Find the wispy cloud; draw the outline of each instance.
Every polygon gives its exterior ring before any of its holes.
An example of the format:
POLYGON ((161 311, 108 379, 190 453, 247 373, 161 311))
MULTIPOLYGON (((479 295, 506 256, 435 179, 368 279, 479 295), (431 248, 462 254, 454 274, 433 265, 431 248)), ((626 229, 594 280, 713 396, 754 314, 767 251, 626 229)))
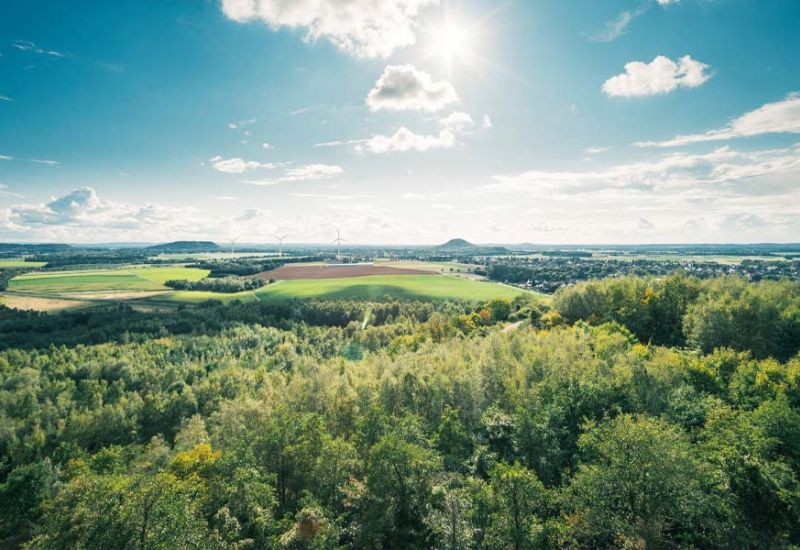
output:
POLYGON ((33 159, 35 158, 29 159, 31 162, 55 167, 60 166, 61 163, 59 161, 48 159, 33 159))
POLYGON ((13 99, 5 95, 0 95, 0 101, 11 102, 13 102, 13 99))
POLYGON ((336 165, 320 164, 318 163, 287 168, 281 176, 274 178, 259 180, 246 180, 245 183, 261 186, 269 186, 281 183, 329 179, 344 173, 343 167, 336 165))
POLYGON ((534 196, 581 196, 612 193, 630 200, 637 193, 697 191, 715 186, 725 186, 726 192, 753 193, 786 192, 786 185, 767 186, 753 184, 754 179, 783 174, 800 174, 800 143, 791 147, 743 152, 725 146, 703 154, 676 153, 651 161, 615 165, 605 169, 590 171, 548 171, 534 170, 514 175, 496 175, 493 182, 474 190, 474 194, 499 193, 525 193, 534 196))
POLYGON ((6 197, 21 198, 25 197, 22 194, 14 192, 8 190, 8 186, 1 182, 0 183, 0 196, 6 197))
POLYGON ((620 13, 613 19, 606 22, 603 30, 596 34, 591 36, 590 40, 598 42, 608 42, 613 41, 624 35, 633 20, 645 14, 651 6, 653 1, 663 8, 668 6, 679 3, 679 0, 646 0, 637 8, 633 10, 625 10, 620 13))
POLYGON ((18 50, 30 52, 58 58, 62 58, 67 56, 67 54, 63 52, 55 50, 42 48, 38 46, 33 42, 26 40, 15 40, 11 45, 18 50))
POLYGON ((280 168, 288 165, 290 163, 263 163, 256 161, 251 161, 236 157, 227 159, 220 156, 216 156, 209 159, 213 169, 223 173, 237 174, 256 169, 269 169, 280 168))
POLYGON ((228 123, 228 127, 231 129, 241 129, 251 125, 257 122, 257 118, 253 117, 248 119, 236 122, 228 123))
POLYGON ((712 141, 724 141, 737 138, 779 133, 794 134, 800 134, 800 93, 795 92, 789 94, 784 100, 766 104, 754 110, 735 118, 724 127, 697 134, 679 135, 672 139, 663 141, 646 141, 634 142, 637 147, 673 147, 712 141))

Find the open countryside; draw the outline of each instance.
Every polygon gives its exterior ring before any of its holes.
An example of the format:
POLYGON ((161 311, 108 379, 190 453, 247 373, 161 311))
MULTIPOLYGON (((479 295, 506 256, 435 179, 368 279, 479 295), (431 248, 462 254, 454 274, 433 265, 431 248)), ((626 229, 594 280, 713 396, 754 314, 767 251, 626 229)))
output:
POLYGON ((5 0, 0 19, 0 550, 800 550, 800 0, 71 0, 5 0))

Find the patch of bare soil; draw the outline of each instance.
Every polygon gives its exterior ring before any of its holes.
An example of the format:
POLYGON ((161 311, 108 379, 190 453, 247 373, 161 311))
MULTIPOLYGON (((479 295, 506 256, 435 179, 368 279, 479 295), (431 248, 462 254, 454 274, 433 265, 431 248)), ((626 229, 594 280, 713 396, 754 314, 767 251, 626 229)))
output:
POLYGON ((72 300, 52 298, 36 297, 24 295, 11 295, 7 294, 2 297, 2 303, 7 307, 14 309, 21 310, 47 312, 54 312, 81 307, 89 305, 88 303, 77 300, 72 300))

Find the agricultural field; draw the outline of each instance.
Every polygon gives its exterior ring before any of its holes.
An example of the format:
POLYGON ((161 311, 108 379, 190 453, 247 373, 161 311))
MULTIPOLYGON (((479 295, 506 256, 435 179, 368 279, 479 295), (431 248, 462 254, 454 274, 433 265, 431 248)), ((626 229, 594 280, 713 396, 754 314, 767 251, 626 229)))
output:
POLYGON ((171 280, 187 280, 193 282, 200 281, 209 275, 209 270, 203 269, 183 267, 148 267, 144 268, 135 268, 130 270, 130 273, 145 279, 162 285, 171 280))
POLYGON ((287 280, 320 279, 339 279, 355 277, 376 276, 388 276, 430 275, 434 272, 418 269, 402 268, 386 264, 352 264, 342 265, 308 264, 288 264, 261 274, 264 279, 287 280))
POLYGON ((163 283, 173 279, 201 280, 208 275, 208 270, 178 267, 151 267, 126 269, 27 273, 16 277, 10 281, 7 291, 2 298, 2 303, 11 308, 41 311, 55 311, 87 306, 108 301, 126 301, 152 299, 171 292, 163 283))
POLYGON ((484 301, 496 298, 512 298, 524 292, 520 289, 493 283, 479 282, 451 276, 421 275, 379 275, 340 279, 290 280, 276 282, 256 291, 256 296, 261 300, 301 298, 327 298, 378 299, 387 297, 432 300, 456 299, 474 301, 484 301))
POLYGON ((244 302, 312 298, 377 299, 388 298, 402 298, 426 300, 454 299, 472 301, 485 301, 497 298, 512 298, 525 291, 496 283, 481 282, 450 275, 440 275, 432 271, 383 265, 369 266, 332 266, 295 265, 284 268, 289 275, 256 291, 225 293, 202 291, 173 291, 164 286, 167 281, 177 279, 200 281, 208 275, 208 270, 183 267, 149 267, 85 271, 38 272, 21 275, 11 280, 3 302, 10 307, 48 311, 88 306, 109 301, 127 301, 141 305, 179 303, 193 304, 213 299, 225 302, 239 300, 244 302), (314 275, 324 270, 324 277, 314 275))
POLYGON ((17 259, 0 259, 0 269, 19 268, 38 268, 47 264, 44 262, 28 262, 23 259, 19 258, 17 259))
POLYGON ((448 274, 458 274, 471 273, 478 269, 482 269, 483 266, 475 264, 469 264, 458 262, 437 262, 415 261, 402 261, 398 262, 382 261, 378 260, 375 265, 387 265, 401 269, 420 270, 448 274))
POLYGON ((117 270, 119 271, 101 271, 42 273, 31 273, 19 276, 10 281, 8 290, 12 292, 20 292, 52 295, 54 294, 109 291, 124 291, 155 290, 163 288, 159 283, 137 276, 127 271, 117 270))

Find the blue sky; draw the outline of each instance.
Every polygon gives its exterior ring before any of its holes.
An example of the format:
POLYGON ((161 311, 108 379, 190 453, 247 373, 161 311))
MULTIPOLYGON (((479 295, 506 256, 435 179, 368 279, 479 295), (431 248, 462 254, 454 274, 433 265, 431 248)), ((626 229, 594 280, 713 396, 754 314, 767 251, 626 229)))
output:
POLYGON ((571 0, 567 1, 393 0, 277 0, 60 2, 29 0, 5 3, 0 38, 0 240, 86 242, 237 238, 252 242, 269 241, 275 232, 288 234, 291 242, 329 242, 338 228, 353 243, 437 243, 456 236, 479 242, 595 243, 800 241, 800 86, 800 3, 783 0, 571 0))

